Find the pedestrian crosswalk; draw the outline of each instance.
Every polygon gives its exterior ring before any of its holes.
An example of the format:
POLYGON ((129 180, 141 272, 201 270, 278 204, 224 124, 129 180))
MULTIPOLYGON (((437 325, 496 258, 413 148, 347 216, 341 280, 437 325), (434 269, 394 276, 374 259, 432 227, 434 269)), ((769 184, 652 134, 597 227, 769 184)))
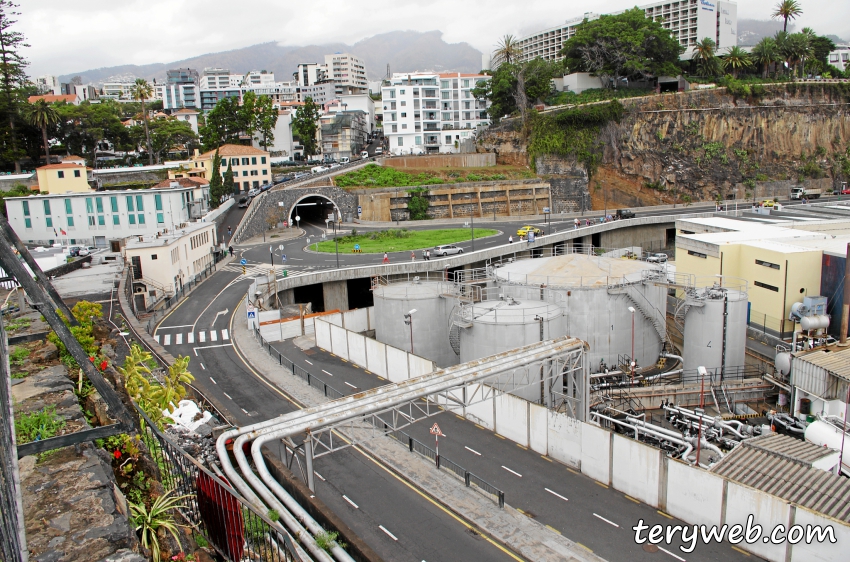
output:
MULTIPOLYGON (((292 266, 276 264, 274 269, 278 277, 283 277, 283 270, 286 270, 288 276, 292 276, 301 274, 319 269, 324 269, 320 266, 292 266)), ((253 265, 246 265, 246 277, 265 277, 269 276, 271 270, 271 266, 267 264, 257 264, 253 265)), ((235 272, 241 274, 242 272, 242 266, 237 262, 233 262, 220 268, 225 271, 235 272)))
POLYGON ((180 332, 173 333, 155 334, 154 337, 156 341, 164 346, 177 345, 182 345, 184 342, 188 344, 200 343, 225 341, 229 341, 230 337, 227 329, 212 330, 186 333, 184 339, 184 333, 180 332))

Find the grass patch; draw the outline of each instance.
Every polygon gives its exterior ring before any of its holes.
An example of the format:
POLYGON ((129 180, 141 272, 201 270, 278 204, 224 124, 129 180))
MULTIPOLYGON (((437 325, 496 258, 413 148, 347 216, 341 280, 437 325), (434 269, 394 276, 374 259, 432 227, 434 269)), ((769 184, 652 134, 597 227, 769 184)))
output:
POLYGON ((65 421, 58 417, 55 413, 55 406, 49 406, 40 411, 21 415, 15 419, 15 430, 18 443, 27 443, 39 440, 44 440, 56 436, 61 429, 65 427, 65 421))
POLYGON ((586 89, 580 94, 568 91, 553 93, 545 101, 546 106, 553 106, 571 104, 576 105, 616 99, 620 99, 653 95, 655 92, 651 89, 626 88, 614 89, 586 89))
POLYGON ((537 176, 531 171, 522 167, 506 166, 501 166, 478 168, 428 168, 416 169, 406 168, 402 170, 386 166, 380 166, 376 164, 369 164, 363 168, 335 177, 334 182, 336 186, 344 188, 373 187, 415 187, 453 183, 506 180, 523 179, 532 179, 537 176))
POLYGON ((9 359, 11 366, 22 366, 24 362, 30 355, 30 350, 24 347, 16 347, 9 353, 9 359))
MULTIPOLYGON (((373 233, 339 237, 339 253, 352 253, 355 244, 359 244, 362 253, 372 253, 395 252, 428 248, 441 245, 471 240, 471 231, 467 228, 460 229, 441 229, 416 231, 391 229, 373 233)), ((322 242, 311 244, 310 249, 315 251, 332 253, 336 251, 334 239, 330 239, 322 242)), ((496 235, 498 231, 491 229, 475 229, 475 239, 496 235)))

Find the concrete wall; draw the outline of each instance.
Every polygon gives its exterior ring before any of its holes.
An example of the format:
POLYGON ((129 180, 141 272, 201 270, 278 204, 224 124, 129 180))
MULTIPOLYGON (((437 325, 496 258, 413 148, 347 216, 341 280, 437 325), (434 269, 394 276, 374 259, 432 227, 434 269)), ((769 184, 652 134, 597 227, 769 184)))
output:
POLYGON ((326 310, 338 309, 339 310, 345 310, 349 308, 347 281, 337 281, 323 284, 323 290, 324 306, 326 310))
POLYGON ((496 166, 496 155, 492 153, 472 153, 470 154, 453 154, 424 156, 417 156, 386 158, 382 159, 382 165, 395 168, 467 168, 496 166))

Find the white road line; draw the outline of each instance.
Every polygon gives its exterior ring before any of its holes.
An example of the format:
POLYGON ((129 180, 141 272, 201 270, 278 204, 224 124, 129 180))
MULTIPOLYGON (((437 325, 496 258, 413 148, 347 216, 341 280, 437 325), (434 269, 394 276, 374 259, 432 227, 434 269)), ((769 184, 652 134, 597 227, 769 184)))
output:
POLYGON ((503 465, 502 464, 502 468, 511 473, 521 478, 522 476, 522 475, 510 469, 503 465))
POLYGON ((162 330, 165 329, 184 328, 187 327, 191 327, 191 325, 180 325, 174 326, 168 325, 170 326, 160 326, 158 329, 162 330))
POLYGON ((209 377, 212 383, 217 385, 217 382, 211 377, 209 377))
POLYGON ((182 333, 177 333, 175 336, 175 345, 181 345, 182 343, 182 333))
POLYGON ((345 495, 341 496, 351 505, 356 509, 359 509, 359 506, 356 504, 350 499, 345 495))
POLYGON ((244 412, 242 413, 248 414, 247 410, 243 409, 245 408, 239 408, 244 412))
POLYGON ((325 370, 322 370, 322 372, 330 376, 332 376, 334 375, 325 370))
POLYGON ((593 513, 594 516, 598 518, 615 527, 619 528, 619 525, 595 513, 593 513))
POLYGON ((305 362, 310 365, 312 366, 314 364, 309 361, 305 359, 305 362))
POLYGON ((680 561, 681 562, 685 562, 687 561, 683 558, 659 546, 658 548, 662 551, 676 559, 680 561))
POLYGON ((544 488, 545 490, 546 491, 555 496, 565 501, 569 501, 568 498, 565 497, 555 492, 548 488, 544 488))
POLYGON ((222 348, 220 347, 231 347, 233 346, 232 342, 227 344, 222 344, 205 346, 195 347, 193 349, 195 353, 196 356, 198 356, 197 351, 199 349, 222 348))
POLYGON ((356 389, 359 387, 356 387, 356 386, 349 383, 345 381, 344 382, 345 384, 352 388, 356 389))
POLYGON ((160 343, 160 335, 158 334, 157 333, 154 337, 157 343, 160 343))
POLYGON ((229 340, 229 335, 227 330, 226 329, 222 329, 221 331, 222 335, 222 340, 229 340))
POLYGON ((199 332, 198 337, 199 335, 199 342, 203 343, 204 342, 206 341, 206 332, 202 331, 203 332, 199 332))
POLYGON ((165 334, 164 337, 164 341, 163 345, 170 345, 171 341, 171 335, 169 334, 165 334))
POLYGON ((199 363, 202 369, 205 370, 206 370, 204 365, 202 364, 204 363, 199 363))
POLYGON ((223 393, 228 399, 233 400, 232 397, 225 392, 226 393, 223 393))
POLYGON ((211 330, 210 333, 210 341, 217 341, 217 331, 213 330, 211 330))
POLYGON ((391 533, 391 532, 381 525, 379 525, 379 528, 391 538, 395 541, 397 541, 398 540, 396 536, 391 533))
POLYGON ((464 447, 464 448, 476 455, 481 456, 481 453, 478 452, 472 449, 467 446, 464 447))
POLYGON ((318 473, 319 472, 314 471, 314 473, 320 480, 325 481, 327 480, 318 473))
POLYGON ((191 344, 194 343, 194 332, 189 332, 187 335, 187 343, 191 344))

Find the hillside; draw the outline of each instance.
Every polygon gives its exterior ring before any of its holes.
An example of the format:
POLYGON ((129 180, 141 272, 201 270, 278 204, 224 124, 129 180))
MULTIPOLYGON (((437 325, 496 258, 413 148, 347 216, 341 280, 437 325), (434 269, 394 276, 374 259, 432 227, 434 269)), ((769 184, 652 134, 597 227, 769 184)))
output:
POLYGON ((381 34, 361 40, 353 45, 338 43, 303 46, 282 46, 276 43, 265 43, 228 51, 208 54, 172 62, 141 65, 124 65, 85 70, 60 76, 60 81, 67 82, 74 76, 79 76, 83 83, 100 83, 112 76, 129 75, 150 79, 164 79, 167 69, 191 67, 201 71, 206 67, 228 68, 234 73, 243 73, 252 70, 267 70, 275 73, 277 80, 289 80, 296 69, 297 64, 304 62, 324 62, 324 55, 339 52, 350 52, 365 60, 369 80, 378 80, 386 74, 386 68, 389 63, 392 72, 426 70, 476 72, 481 69, 481 53, 466 43, 446 43, 442 38, 442 32, 436 30, 430 32, 396 31, 381 34))

